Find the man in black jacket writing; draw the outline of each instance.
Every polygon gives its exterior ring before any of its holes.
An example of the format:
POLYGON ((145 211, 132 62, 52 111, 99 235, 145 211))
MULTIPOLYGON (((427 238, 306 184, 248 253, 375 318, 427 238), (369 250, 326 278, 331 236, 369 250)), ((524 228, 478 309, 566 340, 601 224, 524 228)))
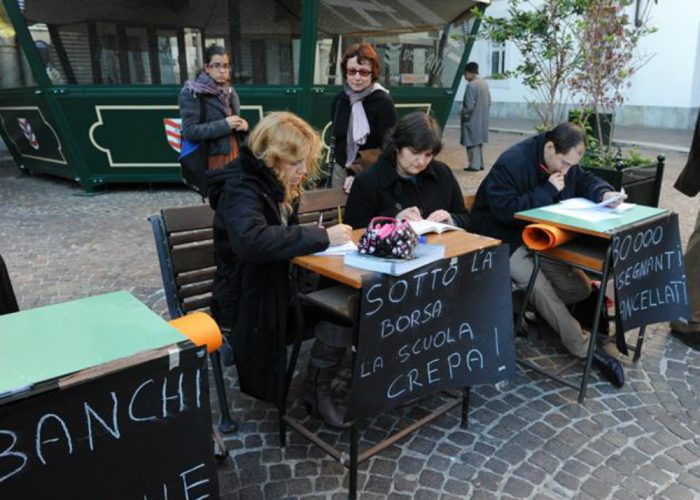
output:
MULTIPOLYGON (((619 195, 608 183, 580 169, 578 163, 585 152, 585 135, 581 128, 573 124, 563 123, 552 130, 525 140, 511 147, 500 156, 478 189, 472 213, 472 231, 497 238, 511 245, 510 269, 512 279, 519 285, 526 286, 533 270, 533 257, 523 243, 521 236, 525 222, 513 218, 516 212, 548 205, 573 197, 584 197, 596 202, 619 195)), ((575 356, 585 359, 590 334, 582 329, 580 324, 565 306, 585 300, 591 292, 590 280, 581 270, 562 264, 543 260, 530 300, 540 315, 559 335, 565 347, 575 356)), ((594 362, 615 386, 623 386, 624 373, 619 362, 600 349, 595 349, 594 362)), ((623 197, 609 206, 621 203, 623 197)))

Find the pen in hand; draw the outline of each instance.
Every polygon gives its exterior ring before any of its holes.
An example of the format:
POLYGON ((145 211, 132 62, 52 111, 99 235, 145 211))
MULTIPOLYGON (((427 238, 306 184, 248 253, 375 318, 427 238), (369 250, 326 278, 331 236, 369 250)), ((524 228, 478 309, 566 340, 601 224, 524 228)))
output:
POLYGON ((323 227, 323 213, 320 213, 319 217, 318 224, 319 227, 323 227))
POLYGON ((338 220, 338 224, 343 224, 342 215, 342 211, 340 206, 337 207, 338 220))

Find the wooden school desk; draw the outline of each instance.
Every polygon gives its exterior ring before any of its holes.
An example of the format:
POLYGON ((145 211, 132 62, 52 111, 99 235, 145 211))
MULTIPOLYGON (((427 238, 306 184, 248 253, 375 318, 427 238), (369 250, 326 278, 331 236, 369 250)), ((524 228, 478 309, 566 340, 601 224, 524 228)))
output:
POLYGON ((181 334, 127 292, 116 292, 0 316, 0 450, 4 450, 0 478, 0 498, 102 498, 161 498, 167 489, 172 497, 203 496, 218 497, 218 480, 212 454, 206 349, 195 346, 181 334))
MULTIPOLYGON (((574 384, 525 360, 517 362, 563 384, 579 390, 578 400, 580 404, 584 401, 600 319, 606 287, 610 273, 612 242, 615 235, 631 227, 641 227, 665 216, 668 211, 657 208, 637 205, 621 214, 619 218, 593 222, 537 208, 516 213, 514 218, 534 223, 549 224, 565 230, 575 232, 578 236, 569 242, 545 251, 531 251, 534 258, 534 268, 526 290, 523 305, 516 322, 516 332, 520 329, 540 265, 541 258, 571 265, 600 277, 601 285, 599 290, 584 370, 580 385, 574 384)), ((642 326, 636 348, 635 361, 639 358, 644 331, 642 326)))
MULTIPOLYGON (((353 419, 350 428, 350 449, 349 453, 336 449, 296 421, 285 414, 285 407, 280 410, 280 431, 281 445, 285 446, 284 427, 286 423, 349 469, 349 496, 354 499, 357 494, 357 465, 458 405, 462 403, 462 425, 466 426, 468 402, 468 387, 462 386, 461 394, 454 385, 448 392, 453 399, 442 405, 433 412, 394 434, 371 448, 358 455, 358 418, 353 419)), ((344 265, 342 256, 310 256, 297 257, 292 261, 296 266, 312 271, 357 290, 361 298, 360 303, 367 292, 366 287, 369 279, 382 276, 371 272, 344 265)), ((499 247, 501 241, 486 237, 461 231, 449 231, 440 235, 434 234, 428 235, 428 243, 445 245, 445 259, 451 259, 481 251, 489 251, 496 248, 503 251, 507 267, 507 252, 505 247, 499 247)), ((358 346, 357 339, 362 329, 361 322, 365 320, 360 312, 361 307, 359 302, 355 308, 353 325, 354 345, 358 346)), ((288 372, 288 383, 291 379, 299 350, 300 334, 294 348, 288 372)), ((458 316, 465 308, 459 300, 470 300, 466 297, 449 297, 454 300, 453 315, 458 316)), ((353 385, 357 379, 357 360, 358 354, 353 348, 353 385)), ((512 339, 512 324, 508 324, 510 342, 512 346, 513 366, 514 368, 514 343, 512 339)), ((502 284, 510 292, 510 281, 507 271, 503 276, 506 282, 502 284)), ((354 241, 358 241, 364 230, 360 229, 353 232, 354 241)), ((413 272, 414 273, 429 268, 430 264, 413 272)), ((510 293, 506 299, 510 301, 510 293)), ((442 260, 435 264, 446 262, 442 260)), ((508 338, 504 333, 503 338, 508 338)))

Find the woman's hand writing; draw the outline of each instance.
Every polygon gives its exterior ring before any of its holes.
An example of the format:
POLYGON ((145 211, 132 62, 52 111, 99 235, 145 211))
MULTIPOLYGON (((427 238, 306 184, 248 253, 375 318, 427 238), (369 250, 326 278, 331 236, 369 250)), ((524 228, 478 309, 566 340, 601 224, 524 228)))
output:
POLYGON ((351 240, 352 236, 352 227, 348 225, 344 224, 338 224, 327 228, 327 232, 330 243, 330 246, 334 246, 339 245, 346 243, 351 240))

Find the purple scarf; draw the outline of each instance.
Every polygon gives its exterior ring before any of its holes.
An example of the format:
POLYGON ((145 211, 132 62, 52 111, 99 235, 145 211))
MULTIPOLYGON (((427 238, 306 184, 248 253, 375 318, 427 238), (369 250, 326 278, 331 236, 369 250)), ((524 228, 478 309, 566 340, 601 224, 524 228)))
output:
POLYGON ((227 85, 223 86, 218 85, 205 71, 201 71, 194 80, 189 80, 185 82, 184 86, 196 96, 199 94, 207 94, 216 96, 224 108, 225 111, 228 117, 233 113, 230 105, 231 93, 231 87, 227 85))

